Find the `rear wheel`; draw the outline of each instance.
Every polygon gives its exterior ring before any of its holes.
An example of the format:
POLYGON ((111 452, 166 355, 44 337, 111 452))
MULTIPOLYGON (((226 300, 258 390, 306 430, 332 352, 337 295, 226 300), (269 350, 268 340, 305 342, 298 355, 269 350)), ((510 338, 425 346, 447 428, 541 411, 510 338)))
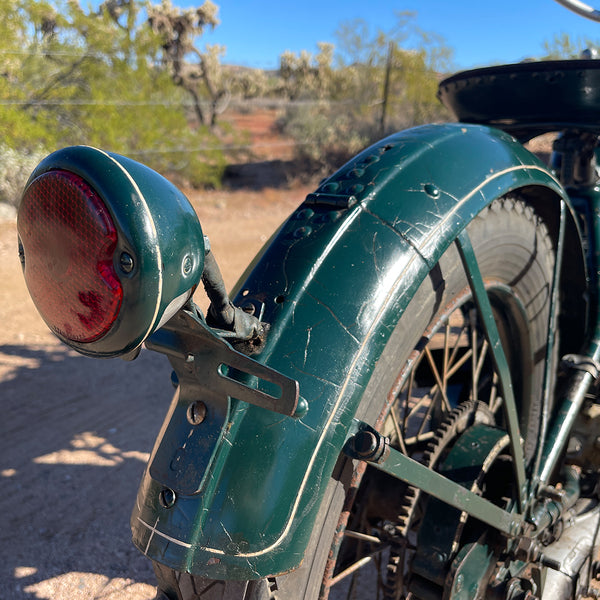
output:
MULTIPOLYGON (((482 324, 457 249, 451 246, 421 286, 397 324, 377 364, 356 417, 374 425, 391 440, 393 447, 435 469, 462 433, 475 422, 504 427, 502 390, 482 324)), ((320 598, 381 598, 396 600, 405 596, 411 587, 411 561, 427 503, 423 493, 379 471, 347 460, 330 482, 302 567, 288 575, 249 583, 227 593, 225 582, 217 582, 223 594, 213 598, 304 600, 320 598)), ((468 232, 489 297, 498 332, 511 373, 527 463, 536 449, 539 426, 554 255, 549 234, 532 209, 518 199, 506 198, 495 202, 468 225, 468 232)), ((212 582, 186 575, 171 575, 169 600, 203 600, 214 597, 201 594, 212 582), (183 583, 172 582, 178 576, 183 583)))

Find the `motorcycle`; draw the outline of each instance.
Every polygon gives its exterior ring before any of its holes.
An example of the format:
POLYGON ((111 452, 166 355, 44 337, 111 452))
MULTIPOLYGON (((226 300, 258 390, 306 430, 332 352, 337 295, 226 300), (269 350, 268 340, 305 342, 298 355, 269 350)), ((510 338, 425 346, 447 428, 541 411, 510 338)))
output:
MULTIPOLYGON (((578 598, 593 592, 589 582, 598 575, 600 404, 597 391, 600 368, 600 190, 596 159, 600 127, 600 61, 582 60, 517 63, 463 72, 440 82, 439 97, 457 115, 458 123, 427 125, 396 133, 365 150, 328 178, 297 208, 251 264, 230 298, 197 217, 184 195, 159 174, 128 158, 89 147, 70 147, 51 154, 31 173, 18 213, 19 250, 29 291, 46 324, 63 342, 88 357, 134 359, 143 345, 169 359, 175 393, 145 470, 131 518, 133 542, 155 565, 158 600, 365 598, 537 599, 578 598), (524 147, 524 143, 546 132, 559 132, 549 167, 524 147), (211 303, 204 315, 192 300, 201 281, 211 303)), ((595 19, 598 13, 574 0, 560 2, 595 19)))

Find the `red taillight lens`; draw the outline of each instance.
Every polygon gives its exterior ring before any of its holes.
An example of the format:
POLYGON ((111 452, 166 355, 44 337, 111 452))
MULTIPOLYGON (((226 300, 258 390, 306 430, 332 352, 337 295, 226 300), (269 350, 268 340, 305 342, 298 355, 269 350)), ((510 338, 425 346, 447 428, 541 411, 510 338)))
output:
POLYGON ((61 337, 72 341, 86 343, 100 339, 108 332, 118 316, 123 297, 123 290, 114 268, 113 257, 118 238, 115 225, 105 205, 93 189, 79 176, 65 170, 56 170, 42 174, 29 184, 23 196, 19 212, 18 228, 24 256, 24 273, 29 291, 40 313, 51 329, 61 337))

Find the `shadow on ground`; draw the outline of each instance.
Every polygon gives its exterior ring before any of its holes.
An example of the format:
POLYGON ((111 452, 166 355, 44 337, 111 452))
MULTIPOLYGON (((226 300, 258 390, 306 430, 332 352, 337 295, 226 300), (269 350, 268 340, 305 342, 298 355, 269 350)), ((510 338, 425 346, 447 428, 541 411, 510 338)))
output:
POLYGON ((294 160, 273 160, 227 165, 224 175, 223 182, 226 187, 233 190, 242 189, 260 190, 266 188, 287 188, 293 182, 299 179, 310 180, 310 173, 306 162, 295 158, 294 160))
POLYGON ((129 594, 126 589, 144 584, 153 585, 152 565, 133 546, 130 539, 129 517, 145 463, 171 399, 170 368, 165 358, 146 351, 134 362, 87 359, 60 346, 0 345, 0 365, 4 374, 0 382, 2 421, 0 441, 0 597, 4 600, 39 598, 64 599, 110 597, 112 588, 121 590, 115 597, 140 598, 145 596, 129 594), (96 586, 102 590, 85 589, 96 586))

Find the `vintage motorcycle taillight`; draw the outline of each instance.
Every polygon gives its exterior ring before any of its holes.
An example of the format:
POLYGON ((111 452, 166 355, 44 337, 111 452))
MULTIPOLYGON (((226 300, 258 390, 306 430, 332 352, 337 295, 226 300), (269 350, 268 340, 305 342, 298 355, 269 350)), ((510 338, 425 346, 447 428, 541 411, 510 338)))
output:
POLYGON ((21 201, 19 231, 24 273, 28 289, 39 312, 52 331, 69 341, 89 343, 105 335, 117 318, 122 303, 123 289, 115 269, 113 256, 117 243, 117 231, 109 212, 97 193, 80 177, 63 169, 42 174, 29 185, 21 201))
POLYGON ((26 185, 19 208, 17 224, 21 259, 28 289, 37 308, 50 329, 63 341, 83 354, 100 357, 122 356, 134 352, 147 337, 174 315, 188 300, 199 283, 204 266, 204 238, 197 216, 186 197, 164 178, 145 166, 124 157, 88 147, 71 147, 51 154, 35 169, 26 185))

